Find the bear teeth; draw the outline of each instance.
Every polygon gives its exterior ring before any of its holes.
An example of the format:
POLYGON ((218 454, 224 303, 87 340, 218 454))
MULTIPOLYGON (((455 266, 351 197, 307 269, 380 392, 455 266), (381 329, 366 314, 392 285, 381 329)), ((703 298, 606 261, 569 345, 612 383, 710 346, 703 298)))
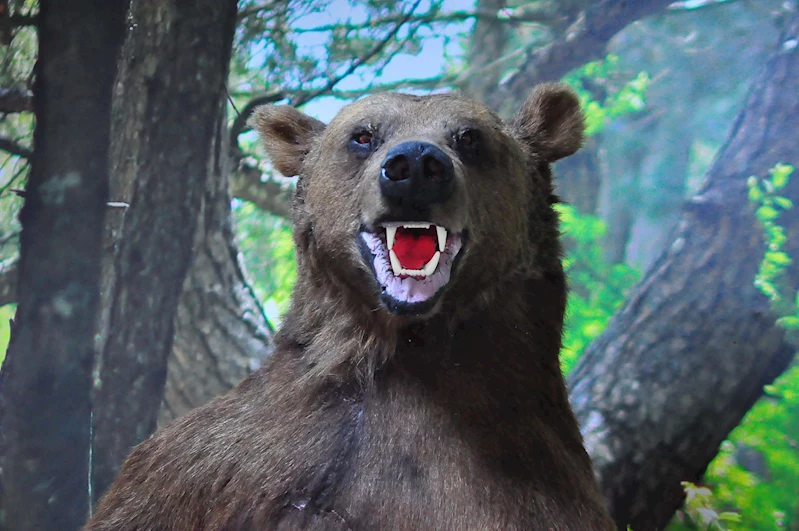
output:
POLYGON ((439 251, 443 252, 445 250, 447 237, 447 232, 445 228, 440 226, 436 226, 438 241, 439 247, 439 251))
MULTIPOLYGON (((390 251, 393 248, 397 229, 400 227, 414 229, 428 229, 432 223, 415 223, 388 224, 384 225, 386 236, 387 246, 390 251)), ((447 230, 443 227, 436 225, 438 244, 438 251, 441 252, 445 251, 447 236, 447 230)))
POLYGON ((389 255, 392 268, 395 276, 427 277, 431 275, 435 272, 441 257, 441 252, 437 251, 426 265, 421 270, 410 270, 402 267, 398 258, 393 250, 389 250, 389 255))

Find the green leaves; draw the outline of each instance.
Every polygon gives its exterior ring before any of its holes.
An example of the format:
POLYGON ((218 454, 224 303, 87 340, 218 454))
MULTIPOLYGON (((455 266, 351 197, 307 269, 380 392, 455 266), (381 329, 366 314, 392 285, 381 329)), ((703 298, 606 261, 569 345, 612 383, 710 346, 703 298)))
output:
POLYGON ((610 319, 622 304, 627 294, 639 277, 639 272, 624 264, 608 264, 600 243, 606 232, 606 226, 599 218, 581 214, 572 206, 558 203, 555 207, 559 215, 568 250, 563 264, 568 276, 570 289, 561 357, 561 364, 564 372, 570 371, 590 343, 604 331, 610 319))
POLYGON ((626 114, 641 111, 646 106, 645 95, 651 81, 648 72, 639 72, 634 79, 622 79, 618 56, 610 54, 603 60, 589 63, 564 77, 563 81, 572 86, 579 95, 586 118, 586 135, 590 136, 603 130, 607 122, 626 114))
POLYGON ((794 167, 789 165, 778 163, 769 172, 772 177, 772 183, 775 191, 784 188, 787 184, 790 176, 794 170, 794 167))
POLYGON ((265 313, 271 325, 277 328, 288 306, 292 289, 296 280, 296 265, 290 224, 285 220, 266 213, 250 203, 236 201, 234 205, 233 214, 236 221, 238 243, 253 287, 259 300, 263 302, 265 313))
MULTIPOLYGON (((756 287, 769 298, 772 302, 776 303, 780 301, 781 295, 778 284, 784 273, 793 262, 790 256, 782 250, 786 240, 785 229, 776 222, 784 211, 794 208, 791 200, 776 193, 786 187, 794 170, 793 166, 778 163, 769 171, 770 177, 761 180, 754 176, 747 178, 748 194, 749 200, 756 206, 755 215, 762 225, 764 232, 764 242, 767 248, 754 282, 756 287)), ((799 307, 790 312, 788 308, 781 308, 777 313, 796 313, 799 317, 799 307)), ((787 315, 781 319, 779 323, 785 323, 785 317, 791 316, 787 315)), ((787 321, 789 325, 794 321, 789 318, 787 321)))
POLYGON ((711 490, 705 487, 698 486, 693 483, 684 480, 681 484, 686 495, 685 504, 683 511, 688 520, 695 525, 698 529, 713 530, 723 530, 727 529, 724 524, 728 522, 740 522, 741 518, 737 513, 730 511, 719 511, 715 508, 715 504, 711 490))

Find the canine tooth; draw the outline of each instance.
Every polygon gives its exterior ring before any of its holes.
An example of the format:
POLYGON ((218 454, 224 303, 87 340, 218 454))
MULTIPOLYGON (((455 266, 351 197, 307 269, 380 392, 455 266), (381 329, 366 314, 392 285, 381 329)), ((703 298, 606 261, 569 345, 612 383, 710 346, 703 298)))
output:
POLYGON ((387 246, 389 250, 393 248, 396 233, 397 229, 397 226, 387 226, 385 227, 387 242, 387 246))
POLYGON ((423 276, 429 276, 433 274, 436 270, 438 264, 439 264, 441 253, 437 251, 428 263, 427 263, 422 270, 423 276))
POLYGON ((403 269, 400 262, 398 258, 393 250, 389 250, 390 261, 392 266, 393 271, 395 276, 398 276, 402 274, 403 269))
POLYGON ((444 251, 445 249, 447 236, 447 232, 445 228, 440 226, 436 226, 439 247, 439 251, 444 251))
POLYGON ((403 228, 416 229, 427 229, 429 228, 431 224, 430 223, 418 222, 410 222, 406 223, 403 223, 402 226, 403 228))

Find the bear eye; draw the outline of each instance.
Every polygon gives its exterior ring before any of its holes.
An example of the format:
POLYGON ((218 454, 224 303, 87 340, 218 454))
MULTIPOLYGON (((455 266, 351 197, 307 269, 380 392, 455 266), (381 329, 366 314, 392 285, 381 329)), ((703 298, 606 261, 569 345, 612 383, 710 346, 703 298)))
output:
POLYGON ((367 131, 358 131, 353 134, 351 140, 360 146, 364 146, 365 147, 369 146, 372 142, 373 136, 371 132, 367 131))
POLYGON ((458 146, 464 148, 473 148, 479 140, 479 131, 472 129, 464 129, 457 134, 456 139, 458 146))
POLYGON ((348 149, 355 154, 358 159, 366 159, 375 147, 375 139, 373 134, 371 131, 364 129, 359 129, 352 134, 348 143, 348 149))

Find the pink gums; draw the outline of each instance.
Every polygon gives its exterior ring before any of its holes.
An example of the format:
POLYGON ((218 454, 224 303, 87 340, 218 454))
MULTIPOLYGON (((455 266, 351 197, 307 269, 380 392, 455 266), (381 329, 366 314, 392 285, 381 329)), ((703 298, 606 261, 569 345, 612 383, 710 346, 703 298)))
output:
POLYGON ((386 244, 378 235, 362 231, 361 236, 372 253, 377 281, 389 296, 398 301, 408 303, 417 303, 427 301, 450 281, 452 263, 463 245, 460 235, 450 234, 436 270, 432 275, 424 278, 408 277, 402 278, 395 276, 390 263, 389 254, 386 244))

